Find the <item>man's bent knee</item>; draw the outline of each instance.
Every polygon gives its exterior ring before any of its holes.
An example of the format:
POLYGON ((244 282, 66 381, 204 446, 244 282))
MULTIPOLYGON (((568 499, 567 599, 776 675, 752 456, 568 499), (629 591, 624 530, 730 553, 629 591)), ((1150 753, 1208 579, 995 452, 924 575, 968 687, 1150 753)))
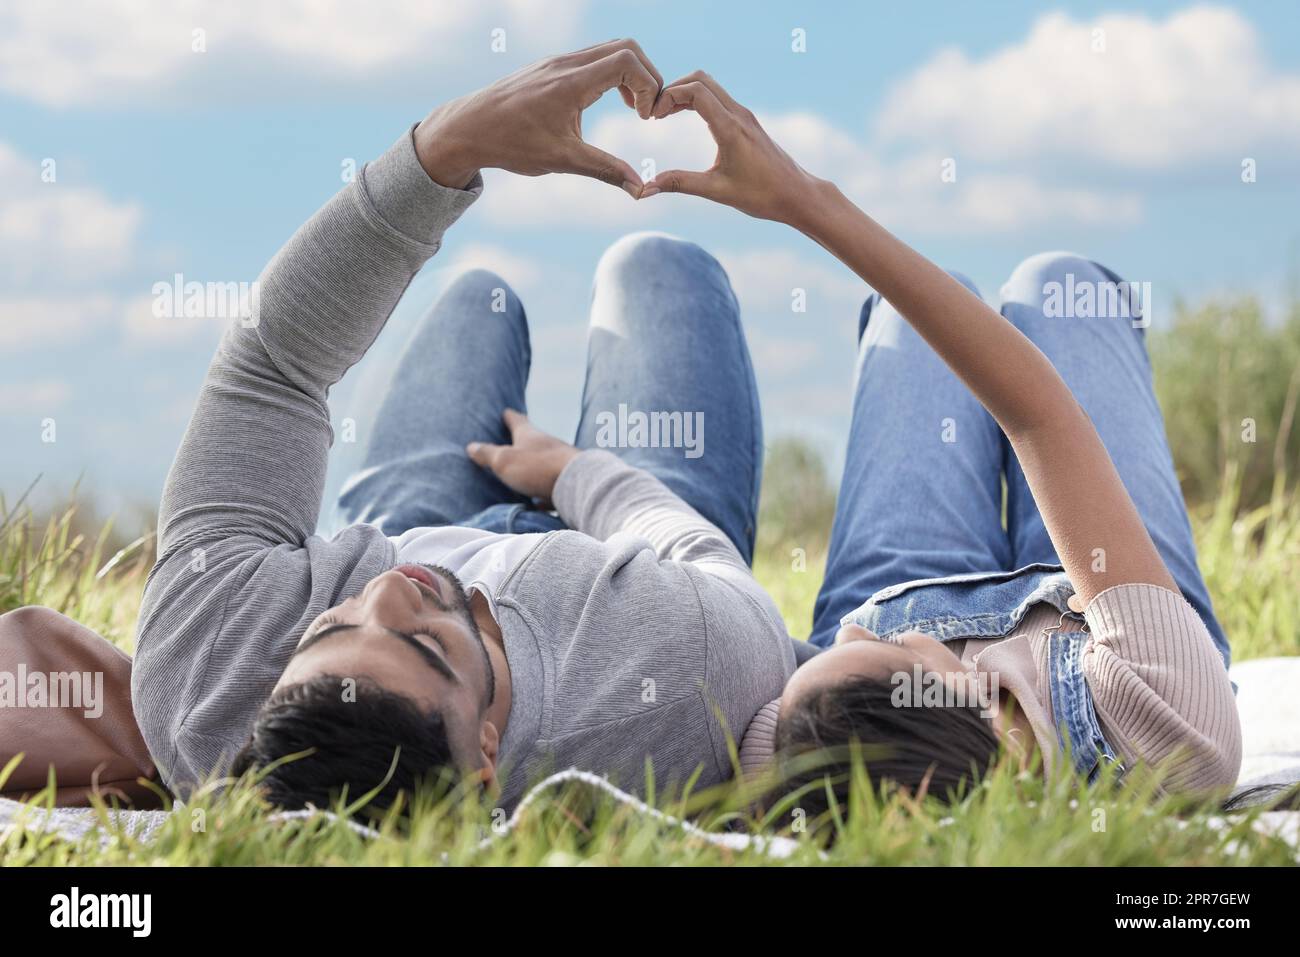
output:
POLYGON ((506 281, 498 274, 486 268, 475 267, 464 270, 457 274, 443 293, 444 297, 466 297, 471 299, 482 297, 485 305, 492 311, 506 313, 518 311, 522 304, 518 296, 506 281))
POLYGON ((625 235, 611 244, 601 257, 596 270, 596 283, 624 283, 652 277, 660 278, 667 271, 677 270, 685 273, 697 275, 701 269, 714 269, 725 276, 721 266, 714 257, 697 244, 662 232, 643 231, 625 235))

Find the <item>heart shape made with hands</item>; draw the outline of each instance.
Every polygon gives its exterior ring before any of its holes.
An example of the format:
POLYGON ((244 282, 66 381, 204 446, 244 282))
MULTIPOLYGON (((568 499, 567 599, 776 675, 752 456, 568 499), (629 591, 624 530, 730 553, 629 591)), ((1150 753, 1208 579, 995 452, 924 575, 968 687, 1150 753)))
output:
POLYGON ((741 109, 708 74, 697 71, 655 90, 649 103, 644 91, 622 83, 618 87, 622 100, 637 117, 621 114, 603 118, 588 137, 581 133, 582 117, 578 119, 580 137, 586 146, 631 167, 624 157, 637 156, 642 157, 632 171, 639 174, 635 181, 626 178, 619 184, 637 200, 661 192, 666 183, 671 191, 683 191, 681 184, 716 170, 721 156, 720 142, 704 110, 716 121, 720 118, 710 99, 721 96, 732 108, 741 109), (681 126, 677 124, 644 124, 638 120, 660 120, 687 111, 700 113, 702 121, 681 126), (661 159, 669 156, 673 162, 663 172, 665 179, 659 184, 661 159))
POLYGON ((672 169, 660 172, 643 186, 638 198, 645 198, 661 192, 678 192, 699 196, 729 206, 754 217, 794 224, 806 188, 814 181, 765 131, 754 114, 731 96, 717 81, 701 70, 661 89, 651 114, 658 120, 688 109, 699 114, 716 144, 715 158, 707 170, 672 169))
MULTIPOLYGON (((654 170, 652 161, 642 167, 651 176, 634 195, 640 200, 665 192, 680 192, 709 199, 759 218, 789 222, 798 206, 800 184, 809 182, 808 174, 770 138, 753 113, 739 103, 712 77, 699 70, 659 89, 649 116, 658 121, 685 111, 698 113, 712 140, 712 162, 700 169, 675 167, 665 170, 654 170)), ((687 137, 687 144, 706 156, 709 148, 702 137, 687 137)), ((658 136, 660 142, 680 145, 680 136, 658 136)))
MULTIPOLYGON (((705 197, 760 218, 781 219, 798 206, 799 183, 808 176, 771 140, 751 112, 735 101, 713 77, 698 71, 667 84, 634 40, 617 40, 535 63, 477 92, 436 109, 416 130, 416 150, 428 174, 441 184, 464 189, 480 168, 493 167, 526 176, 571 172, 617 185, 638 201, 662 192, 680 192, 705 197), (656 170, 654 160, 641 164, 648 181, 625 159, 584 139, 583 113, 614 88, 641 120, 660 120, 689 109, 700 114, 716 146, 713 162, 704 170, 678 168, 656 170)), ((655 137, 665 147, 679 145, 680 137, 666 132, 655 137)), ((687 145, 704 142, 702 137, 686 137, 687 145)), ((619 153, 630 140, 623 136, 619 153)))
POLYGON ((697 117, 687 115, 660 122, 645 122, 630 112, 617 110, 602 113, 590 123, 585 136, 586 142, 615 156, 625 159, 640 176, 636 198, 640 198, 641 187, 653 181, 661 171, 676 169, 708 169, 715 159, 717 148, 704 123, 697 117))
MULTIPOLYGON (((619 40, 597 45, 544 62, 505 79, 501 84, 509 89, 517 77, 525 80, 536 103, 536 88, 549 83, 560 88, 569 80, 579 91, 567 153, 558 164, 537 171, 577 172, 619 186, 637 199, 665 190, 692 192, 688 187, 718 170, 723 152, 721 135, 732 131, 722 126, 730 111, 747 114, 708 73, 697 71, 665 85, 658 71, 635 40, 619 40), (621 157, 629 155, 628 147, 645 138, 645 128, 627 116, 603 121, 592 138, 583 135, 583 114, 610 89, 617 89, 625 105, 643 120, 659 120, 686 110, 699 112, 714 139, 712 145, 697 126, 683 141, 681 134, 666 130, 648 137, 654 152, 643 151, 640 173, 621 157), (654 156, 679 148, 684 142, 700 160, 715 157, 704 171, 672 168, 667 175, 659 173, 654 156), (596 145, 596 141, 612 139, 613 151, 596 145)), ((532 170, 514 169, 528 174, 532 170)))

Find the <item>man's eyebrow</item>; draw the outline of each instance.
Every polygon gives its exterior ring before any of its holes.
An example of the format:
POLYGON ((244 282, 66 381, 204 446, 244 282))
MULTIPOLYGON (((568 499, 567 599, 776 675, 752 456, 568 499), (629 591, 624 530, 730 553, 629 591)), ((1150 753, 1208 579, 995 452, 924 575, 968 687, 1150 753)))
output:
POLYGON ((294 652, 294 656, 308 649, 322 639, 336 632, 359 627, 358 625, 343 623, 334 623, 318 630, 298 646, 294 652))
MULTIPOLYGON (((386 633, 405 642, 417 651, 428 665, 449 681, 459 684, 459 679, 443 659, 436 653, 412 634, 385 627, 386 633)), ((320 641, 341 631, 359 628, 359 624, 335 623, 322 628, 298 646, 294 653, 295 656, 307 650, 320 641)))

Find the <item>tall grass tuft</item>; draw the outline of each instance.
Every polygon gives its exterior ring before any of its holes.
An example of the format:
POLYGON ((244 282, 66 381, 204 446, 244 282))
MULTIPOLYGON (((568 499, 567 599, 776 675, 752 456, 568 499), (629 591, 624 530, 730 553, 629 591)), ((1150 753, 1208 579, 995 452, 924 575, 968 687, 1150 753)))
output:
POLYGON ((109 549, 116 536, 113 520, 104 521, 92 537, 79 530, 83 516, 75 497, 64 507, 41 517, 34 513, 23 496, 11 506, 0 495, 0 613, 27 605, 44 605, 77 620, 129 652, 132 648, 135 624, 144 583, 152 560, 152 533, 143 532, 122 546, 109 549))

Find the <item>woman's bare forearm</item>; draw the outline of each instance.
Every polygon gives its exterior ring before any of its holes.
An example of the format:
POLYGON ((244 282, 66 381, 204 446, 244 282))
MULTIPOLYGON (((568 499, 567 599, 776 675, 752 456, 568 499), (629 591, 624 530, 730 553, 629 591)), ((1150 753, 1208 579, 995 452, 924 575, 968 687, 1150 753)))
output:
POLYGON ((1176 588, 1092 423, 1050 361, 1019 330, 951 276, 884 229, 828 183, 814 181, 809 188, 808 214, 792 223, 832 253, 888 300, 971 390, 1004 430, 1017 456, 1054 545, 1080 596, 1085 602, 1112 585, 1141 582, 1176 588))

